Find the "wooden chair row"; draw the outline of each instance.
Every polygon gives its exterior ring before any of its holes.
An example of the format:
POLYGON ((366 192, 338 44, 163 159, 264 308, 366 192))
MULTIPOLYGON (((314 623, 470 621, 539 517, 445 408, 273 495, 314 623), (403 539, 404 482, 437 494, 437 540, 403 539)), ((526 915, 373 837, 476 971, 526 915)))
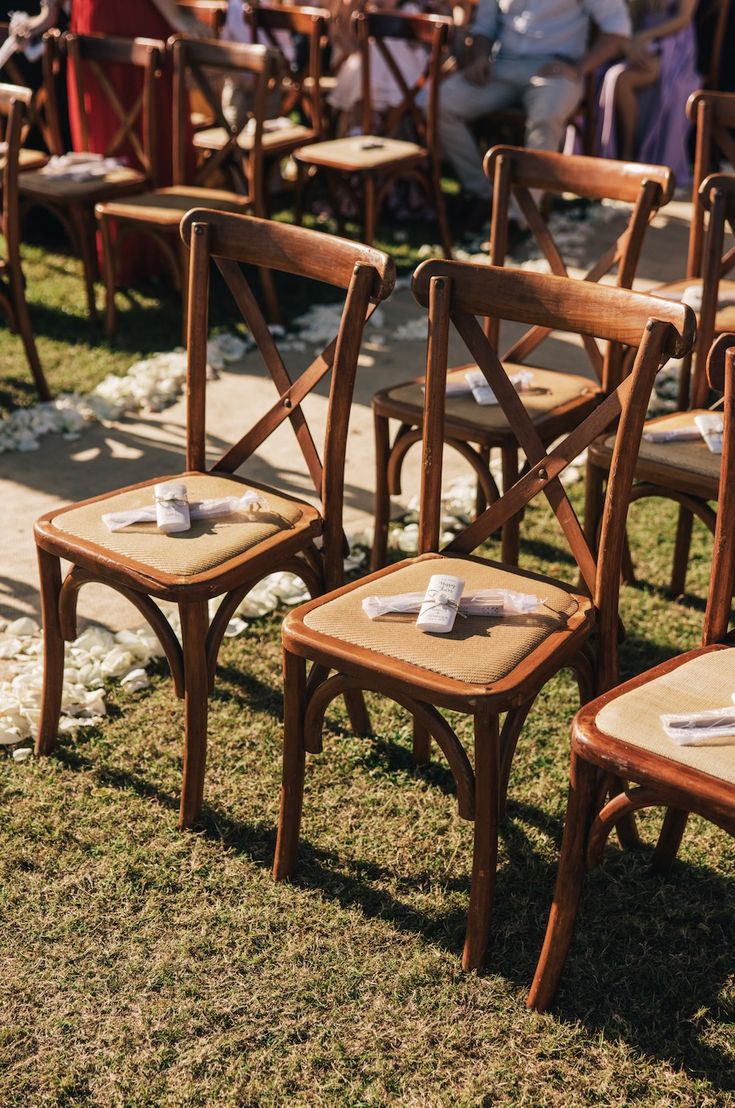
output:
MULTIPOLYGON (((45 679, 37 751, 47 754, 56 742, 63 676, 63 641, 75 637, 76 594, 87 581, 105 582, 131 599, 156 630, 168 657, 176 692, 185 702, 185 750, 180 825, 189 827, 199 818, 203 800, 207 706, 223 632, 237 604, 259 578, 279 566, 303 577, 314 599, 289 615, 284 627, 284 768, 275 875, 282 879, 293 871, 298 843, 306 752, 319 750, 323 713, 335 696, 345 695, 355 730, 369 728, 361 693, 367 689, 381 692, 413 712, 417 760, 426 759, 431 738, 446 755, 456 782, 460 815, 474 822, 474 854, 464 966, 479 966, 485 954, 493 892, 497 835, 513 753, 528 712, 543 684, 564 665, 575 669, 583 702, 617 683, 618 595, 627 509, 645 414, 655 375, 666 358, 684 356, 694 343, 695 319, 689 307, 617 288, 504 268, 447 261, 427 261, 413 275, 414 296, 429 315, 419 556, 343 587, 342 496, 350 404, 364 322, 391 290, 395 271, 385 254, 340 239, 232 213, 193 211, 182 220, 182 236, 191 253, 188 323, 188 433, 186 469, 179 475, 195 498, 251 488, 267 499, 260 511, 222 525, 195 527, 186 536, 162 536, 148 524, 110 535, 101 523, 101 512, 149 503, 157 479, 49 513, 36 526, 43 599, 45 679), (438 547, 449 328, 456 329, 496 395, 528 458, 528 470, 442 551, 438 547), (523 406, 482 320, 489 315, 533 327, 566 331, 635 350, 634 365, 558 444, 549 449, 523 406), (222 274, 253 335, 276 388, 275 401, 209 471, 205 465, 205 372, 210 268, 222 274), (291 377, 240 268, 243 263, 330 283, 346 292, 338 334, 298 378, 291 377), (471 617, 442 639, 420 634, 410 621, 369 621, 359 603, 365 594, 423 590, 432 572, 457 573, 473 588, 501 586, 534 592, 544 600, 539 610, 511 620, 471 617), (541 494, 547 499, 580 572, 579 588, 474 554, 496 528, 541 494), (582 449, 607 429, 617 429, 615 456, 607 489, 599 556, 591 547, 558 478, 582 449), (280 491, 247 481, 247 460, 286 419, 291 422, 319 497, 320 512, 280 491), (300 405, 330 373, 329 409, 321 458, 300 405), (474 767, 443 714, 445 708, 471 715, 475 732, 474 767), (184 636, 181 648, 154 600, 170 599, 178 603, 184 636), (206 601, 218 594, 224 599, 210 623, 206 601), (61 558, 73 566, 62 582, 61 558)), ((614 819, 623 834, 633 835, 627 808, 614 819)), ((613 792, 622 788, 623 766, 605 785, 613 792)))
MULTIPOLYGON (((486 157, 485 168, 493 183, 490 262, 504 265, 506 257, 506 229, 511 195, 515 198, 552 273, 566 273, 564 260, 532 197, 532 188, 546 195, 571 194, 589 199, 623 200, 632 206, 629 221, 617 241, 590 270, 587 280, 600 280, 615 267, 618 287, 632 287, 648 225, 673 193, 673 177, 667 168, 565 156, 497 146, 486 157)), ((708 391, 704 359, 715 336, 735 327, 735 308, 717 306, 721 298, 734 298, 735 282, 727 278, 735 262, 735 248, 726 247, 725 230, 733 225, 733 177, 710 173, 722 158, 735 163, 731 128, 735 127, 735 95, 699 91, 690 100, 687 113, 696 125, 696 157, 686 277, 652 291, 675 300, 688 288, 701 290, 697 343, 693 355, 683 359, 678 406, 691 423, 694 409, 706 407, 708 391)), ((645 446, 633 499, 654 495, 672 496, 681 506, 670 589, 676 594, 683 592, 693 516, 714 530, 715 516, 707 501, 716 500, 720 474, 716 460, 706 456, 692 469, 690 451, 675 442, 662 453, 670 455, 670 463, 657 451, 645 446)), ((376 449, 375 533, 372 557, 373 569, 384 564, 390 516, 390 496, 400 492, 402 466, 408 450, 421 439, 423 381, 420 377, 380 392, 373 399, 376 449), (399 425, 391 442, 390 420, 399 425)), ((497 408, 484 409, 460 398, 447 401, 447 442, 465 458, 478 476, 478 507, 499 495, 489 467, 490 450, 500 449, 504 490, 511 486, 518 474, 517 437, 497 408)), ((585 343, 594 375, 591 381, 571 374, 565 379, 554 375, 554 388, 548 388, 548 376, 533 363, 535 376, 546 391, 540 397, 532 392, 525 397, 539 431, 548 443, 579 416, 585 405, 598 404, 624 371, 625 352, 609 346, 602 352, 585 343)), ((593 543, 599 517, 601 485, 612 455, 611 442, 593 444, 586 534, 593 543)), ((511 361, 526 364, 546 335, 535 330, 514 343, 506 355, 511 361)), ((509 520, 504 527, 504 559, 513 562, 518 558, 518 518, 509 520)), ((633 579, 633 566, 626 557, 626 578, 633 579)), ((460 365, 454 369, 459 375, 468 368, 460 365)))

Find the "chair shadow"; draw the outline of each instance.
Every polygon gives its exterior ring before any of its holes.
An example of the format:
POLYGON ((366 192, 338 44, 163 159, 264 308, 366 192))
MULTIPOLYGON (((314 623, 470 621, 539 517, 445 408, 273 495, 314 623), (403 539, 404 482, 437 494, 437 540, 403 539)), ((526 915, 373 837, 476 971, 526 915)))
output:
MULTIPOLYGON (((647 868, 650 846, 626 854, 609 846, 602 866, 587 878, 575 937, 552 1018, 572 1026, 581 1024, 587 1034, 619 1035, 634 1049, 685 1069, 693 1077, 706 1077, 718 1091, 735 1091, 735 1071, 726 1051, 692 1036, 691 1029, 705 1011, 713 1021, 730 1021, 734 1013, 720 994, 731 970, 727 963, 728 948, 714 928, 700 927, 702 899, 716 906, 724 928, 735 912, 732 882, 698 865, 677 861, 670 875, 660 876, 647 868), (660 946, 645 941, 653 908, 667 919, 660 946), (609 908, 614 895, 616 910, 609 908)), ((562 821, 539 807, 510 799, 500 841, 508 861, 498 872, 489 957, 483 977, 501 976, 524 994, 530 984, 550 907, 556 864, 541 857, 527 828, 553 838, 559 851, 562 821)), ((410 904, 410 895, 435 880, 420 864, 412 875, 401 874, 399 887, 407 893, 405 899, 385 889, 395 874, 390 868, 318 846, 303 837, 293 884, 370 918, 388 921, 399 932, 421 936, 424 942, 460 958, 467 909, 455 907, 432 916, 410 904)), ((261 820, 243 821, 206 803, 195 833, 224 846, 264 869, 270 869, 275 847, 275 827, 261 820)), ((110 769, 89 756, 78 742, 75 747, 60 746, 57 756, 70 769, 92 771, 103 785, 132 791, 176 814, 179 796, 158 787, 133 770, 110 769)), ((387 761, 386 769, 412 771, 410 752, 386 740, 372 740, 366 761, 387 761)), ((433 763, 426 777, 444 792, 454 791, 450 772, 433 763)), ((443 890, 469 895, 469 871, 466 876, 441 879, 443 890)))

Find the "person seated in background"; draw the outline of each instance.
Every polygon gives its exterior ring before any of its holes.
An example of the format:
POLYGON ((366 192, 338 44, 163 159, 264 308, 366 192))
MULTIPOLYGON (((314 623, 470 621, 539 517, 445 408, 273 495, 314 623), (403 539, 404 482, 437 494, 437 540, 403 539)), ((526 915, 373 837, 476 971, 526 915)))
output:
POLYGON ((690 178, 687 138, 689 129, 685 108, 689 95, 701 86, 701 78, 696 69, 696 46, 693 22, 698 0, 641 0, 630 5, 635 34, 627 44, 625 60, 610 67, 603 77, 600 93, 600 153, 607 157, 670 165, 680 186, 686 185, 690 178))
POLYGON ((441 84, 439 100, 439 134, 443 155, 450 161, 466 194, 465 220, 468 227, 481 225, 489 219, 491 190, 483 171, 480 152, 469 124, 482 116, 503 109, 522 107, 526 114, 525 144, 532 149, 559 150, 567 121, 582 97, 584 77, 623 51, 630 32, 630 20, 625 0, 480 0, 471 29, 472 42, 462 67, 441 84), (598 30, 592 45, 588 46, 592 22, 598 30))

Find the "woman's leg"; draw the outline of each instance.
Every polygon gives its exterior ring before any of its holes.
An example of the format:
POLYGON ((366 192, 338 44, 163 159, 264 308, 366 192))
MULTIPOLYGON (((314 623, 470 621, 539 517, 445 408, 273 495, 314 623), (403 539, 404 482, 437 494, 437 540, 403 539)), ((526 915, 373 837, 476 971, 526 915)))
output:
POLYGON ((656 57, 652 57, 644 63, 627 68, 620 73, 615 86, 615 106, 618 136, 619 156, 622 160, 634 160, 635 154, 638 119, 638 91, 655 83, 660 77, 660 60, 656 57))

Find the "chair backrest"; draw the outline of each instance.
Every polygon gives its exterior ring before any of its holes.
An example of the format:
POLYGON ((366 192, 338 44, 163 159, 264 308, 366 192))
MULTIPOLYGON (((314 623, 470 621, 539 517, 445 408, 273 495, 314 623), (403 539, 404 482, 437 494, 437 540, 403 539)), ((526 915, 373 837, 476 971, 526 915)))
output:
MULTIPOLYGON (((30 89, 21 71, 17 56, 13 55, 7 60, 1 75, 17 88, 27 88, 31 93, 31 100, 25 112, 21 136, 21 146, 25 143, 29 132, 35 127, 39 132, 48 151, 53 154, 61 152, 61 139, 55 124, 55 117, 50 105, 44 72, 44 81, 38 89, 30 89)), ((5 43, 9 35, 9 23, 0 21, 0 45, 5 43)), ((44 67, 45 67, 48 50, 44 54, 44 67)))
MULTIPOLYGON (((606 199, 632 205, 628 222, 613 244, 606 248, 584 278, 585 282, 598 282, 616 267, 616 286, 630 289, 634 281, 646 230, 659 209, 672 198, 675 177, 668 167, 633 163, 531 150, 509 146, 496 146, 485 156, 484 167, 493 187, 490 258, 491 265, 505 265, 507 250, 507 226, 512 197, 516 201, 552 274, 568 276, 567 267, 549 226, 539 210, 538 190, 543 196, 569 194, 592 200, 606 199)), ((618 343, 608 343, 601 350, 593 336, 583 335, 584 346, 592 368, 605 393, 616 386, 622 372, 624 350, 618 343)), ((503 356, 510 361, 524 361, 549 334, 547 329, 534 325, 503 356)), ((489 322, 493 339, 497 344, 497 320, 489 322)))
POLYGON ((726 333, 719 337, 710 350, 707 363, 707 371, 710 384, 714 390, 723 394, 723 445, 720 469, 720 491, 713 549, 713 558, 703 631, 703 646, 723 641, 727 637, 735 585, 735 333, 726 333))
POLYGON ((89 111, 99 110, 101 100, 110 108, 117 121, 117 128, 111 131, 102 154, 111 157, 132 157, 150 180, 155 183, 157 174, 155 123, 155 99, 157 85, 161 77, 166 51, 165 42, 144 38, 127 39, 104 35, 80 35, 68 33, 61 36, 61 45, 66 54, 78 106, 80 131, 83 148, 89 149, 89 111), (131 105, 125 106, 109 73, 109 66, 122 67, 123 71, 138 72, 142 75, 141 89, 131 105))
POLYGON ((683 400, 688 398, 690 407, 701 408, 707 404, 709 385, 705 364, 706 357, 715 334, 720 281, 735 266, 735 246, 725 250, 725 232, 728 224, 732 234, 735 234, 735 175, 712 174, 701 183, 697 199, 697 206, 702 213, 707 215, 707 223, 704 236, 701 269, 702 299, 697 338, 697 352, 691 384, 684 373, 682 388, 683 400))
POLYGON ((438 101, 442 53, 452 26, 452 21, 442 16, 410 14, 395 10, 355 12, 353 19, 360 47, 362 63, 362 108, 364 133, 370 134, 375 125, 372 98, 370 44, 373 44, 399 88, 401 96, 399 103, 388 110, 379 128, 381 134, 387 137, 395 137, 409 120, 420 142, 431 152, 437 151, 438 101), (401 61, 394 56, 396 42, 406 43, 426 51, 426 62, 417 80, 409 85, 404 74, 401 61), (425 114, 417 105, 416 98, 428 82, 428 102, 425 114))
POLYGON ((468 263, 433 260, 420 265, 413 277, 414 296, 429 312, 419 544, 419 553, 438 550, 441 515, 440 505, 449 329, 453 325, 493 390, 525 454, 528 465, 519 480, 452 540, 444 552, 470 554, 504 523, 543 491, 549 502, 579 568, 581 579, 596 607, 601 649, 599 676, 601 688, 610 687, 617 678, 618 596, 627 511, 639 444, 656 373, 669 357, 686 355, 694 340, 695 316, 689 307, 621 289, 582 282, 562 277, 468 263), (548 451, 502 364, 494 344, 477 319, 491 313, 497 318, 619 342, 636 350, 634 368, 572 432, 548 451), (618 422, 618 428, 606 492, 598 559, 593 556, 573 507, 559 478, 564 469, 599 435, 618 422))
POLYGON ((181 220, 181 236, 190 250, 189 308, 187 324, 188 369, 187 414, 187 466, 193 470, 205 469, 205 401, 208 298, 211 263, 217 267, 248 327, 276 388, 277 400, 213 466, 218 471, 235 472, 286 419, 290 420, 325 518, 324 544, 326 577, 329 588, 341 582, 343 553, 342 516, 345 452, 354 381, 364 325, 376 306, 390 294, 396 278, 392 259, 378 250, 321 233, 247 216, 194 209, 181 220), (301 280, 321 282, 346 291, 336 336, 297 378, 292 378, 241 268, 243 264, 293 275, 301 280), (325 436, 321 456, 300 404, 331 373, 325 436))
POLYGON ((735 166, 735 139, 732 133, 735 128, 735 93, 723 93, 699 90, 693 93, 688 100, 686 108, 688 118, 695 127, 695 150, 693 176, 692 213, 687 264, 687 277, 696 278, 701 276, 702 255, 704 234, 705 214, 698 202, 699 189, 704 179, 719 168, 720 158, 735 166))
POLYGON ((287 115, 297 107, 310 123, 314 139, 322 134, 323 110, 321 91, 322 59, 328 43, 329 13, 323 8, 281 4, 253 3, 244 5, 243 13, 251 29, 253 42, 262 42, 277 53, 284 97, 281 114, 287 115), (283 52, 279 32, 287 34, 291 37, 300 36, 305 40, 307 56, 302 65, 291 64, 283 52))
POLYGON ((177 0, 178 5, 183 8, 211 30, 214 38, 218 36, 226 21, 228 4, 226 0, 177 0))
POLYGON ((20 266, 20 234, 18 190, 19 156, 24 128, 33 103, 33 92, 28 88, 0 83, 0 126, 3 144, 1 229, 5 242, 5 249, 10 266, 20 266))
POLYGON ((234 188, 252 201, 258 210, 263 198, 263 132, 267 109, 268 87, 278 59, 274 52, 261 45, 188 39, 183 36, 169 40, 173 57, 174 86, 174 179, 177 184, 189 183, 200 186, 222 172, 230 173, 234 188), (189 152, 189 87, 196 89, 211 111, 214 126, 222 135, 222 146, 207 153, 191 181, 186 181, 189 152), (251 78, 253 85, 251 102, 243 125, 239 127, 230 124, 224 115, 217 80, 227 74, 251 78), (243 148, 239 136, 248 134, 247 148, 243 148))

